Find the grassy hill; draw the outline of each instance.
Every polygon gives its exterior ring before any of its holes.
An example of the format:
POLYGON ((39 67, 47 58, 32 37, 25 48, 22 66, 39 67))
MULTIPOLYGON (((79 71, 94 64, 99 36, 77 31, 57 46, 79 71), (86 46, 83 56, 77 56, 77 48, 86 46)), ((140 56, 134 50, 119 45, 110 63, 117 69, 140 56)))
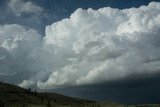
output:
POLYGON ((28 105, 35 107, 48 107, 64 105, 67 106, 80 106, 95 105, 99 106, 98 105, 96 102, 87 100, 84 100, 76 98, 69 97, 62 95, 54 93, 40 92, 33 92, 30 90, 24 89, 14 85, 6 83, 1 83, 0 81, 0 107, 3 107, 4 105, 8 107, 12 107, 10 106, 17 107, 28 107, 28 105), (14 106, 12 105, 16 105, 14 106))
POLYGON ((103 102, 103 103, 92 101, 75 98, 69 97, 62 95, 54 93, 41 92, 37 92, 21 88, 17 86, 11 84, 5 83, 1 83, 0 81, 0 107, 160 107, 160 105, 159 104, 149 105, 128 105, 118 104, 110 102, 103 102))

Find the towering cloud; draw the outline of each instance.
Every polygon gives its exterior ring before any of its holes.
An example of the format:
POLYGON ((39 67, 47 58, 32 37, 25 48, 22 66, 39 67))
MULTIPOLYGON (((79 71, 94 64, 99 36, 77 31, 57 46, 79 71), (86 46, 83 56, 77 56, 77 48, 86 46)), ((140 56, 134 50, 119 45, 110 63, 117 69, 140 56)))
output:
POLYGON ((12 78, 21 74, 22 76, 15 79, 20 83, 19 85, 23 87, 32 86, 36 84, 41 89, 55 88, 63 86, 67 86, 91 84, 122 79, 134 75, 143 75, 156 73, 160 71, 160 3, 156 2, 152 2, 147 6, 142 6, 138 8, 133 8, 121 10, 107 7, 96 10, 90 9, 86 10, 82 9, 77 9, 70 17, 54 23, 51 25, 46 26, 45 33, 46 33, 45 37, 41 37, 36 31, 19 25, 0 25, 0 77, 12 78))
POLYGON ((34 30, 26 28, 22 26, 15 24, 11 24, 13 25, 0 25, 0 75, 1 79, 7 79, 13 82, 18 81, 20 82, 21 81, 24 79, 30 78, 34 72, 40 72, 38 71, 39 66, 37 65, 41 64, 37 62, 38 52, 40 49, 38 48, 42 48, 41 45, 41 38, 39 34, 34 30))
POLYGON ((134 74, 142 74, 159 72, 160 70, 160 31, 160 3, 153 2, 146 6, 142 6, 138 8, 134 8, 126 9, 122 10, 114 9, 107 7, 96 10, 90 9, 86 10, 82 9, 78 9, 68 18, 58 22, 52 24, 46 27, 46 31, 45 44, 50 46, 54 56, 62 58, 60 61, 65 63, 62 68, 52 72, 47 81, 43 82, 39 81, 38 83, 38 87, 43 88, 52 88, 63 85, 75 85, 92 84, 112 80, 116 80, 124 78, 134 74))

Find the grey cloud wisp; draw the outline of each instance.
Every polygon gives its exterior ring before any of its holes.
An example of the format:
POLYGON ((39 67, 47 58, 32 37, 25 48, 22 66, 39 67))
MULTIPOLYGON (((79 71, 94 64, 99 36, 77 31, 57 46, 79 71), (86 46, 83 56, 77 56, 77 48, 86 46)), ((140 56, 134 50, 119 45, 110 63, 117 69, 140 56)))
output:
POLYGON ((39 14, 43 12, 43 8, 37 5, 32 2, 28 1, 29 2, 25 2, 22 0, 10 0, 8 4, 9 10, 10 8, 12 12, 13 10, 13 12, 16 16, 20 16, 22 13, 32 13, 39 14))
POLYGON ((30 29, 16 24, 8 25, 0 25, 0 77, 12 79, 19 83, 19 85, 26 88, 32 86, 36 86, 41 89, 51 89, 63 86, 76 86, 90 84, 94 84, 109 81, 123 79, 131 75, 138 75, 153 74, 160 71, 160 3, 156 2, 152 2, 147 6, 142 6, 138 8, 133 8, 121 10, 107 7, 96 10, 90 9, 86 10, 82 9, 77 9, 70 17, 54 23, 45 27, 45 37, 38 34, 36 30, 30 29), (18 75, 22 75, 22 78, 14 78, 18 75))

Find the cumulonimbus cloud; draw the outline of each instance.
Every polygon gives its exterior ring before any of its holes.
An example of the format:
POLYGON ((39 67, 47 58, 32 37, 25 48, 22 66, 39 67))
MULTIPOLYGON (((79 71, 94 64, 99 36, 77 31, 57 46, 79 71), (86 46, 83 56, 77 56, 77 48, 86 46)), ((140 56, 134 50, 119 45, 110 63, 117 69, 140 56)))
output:
POLYGON ((82 9, 78 9, 68 18, 58 22, 52 24, 46 27, 46 31, 45 44, 55 48, 53 50, 55 56, 63 57, 63 61, 68 61, 62 68, 52 72, 47 81, 43 82, 39 81, 38 83, 38 87, 43 88, 49 87, 52 88, 63 85, 76 85, 91 84, 124 78, 133 74, 146 73, 154 73, 160 71, 160 20, 160 3, 153 2, 146 6, 142 6, 138 8, 133 8, 121 10, 115 9, 109 7, 101 8, 97 10, 90 9, 86 10, 82 9))
POLYGON ((109 7, 101 8, 97 10, 90 9, 86 10, 82 9, 77 9, 70 17, 54 23, 51 25, 46 26, 45 32, 46 36, 42 38, 35 30, 27 29, 18 25, 11 25, 1 26, 0 31, 0 51, 1 75, 18 75, 19 73, 23 74, 27 74, 27 77, 19 79, 20 81, 26 80, 20 84, 25 83, 25 87, 27 87, 26 84, 32 85, 33 84, 37 84, 37 87, 42 89, 55 88, 61 86, 82 85, 87 84, 91 84, 103 82, 125 78, 133 74, 156 73, 160 71, 160 3, 156 2, 152 2, 147 6, 142 6, 138 8, 122 9, 124 10, 114 9, 109 7))

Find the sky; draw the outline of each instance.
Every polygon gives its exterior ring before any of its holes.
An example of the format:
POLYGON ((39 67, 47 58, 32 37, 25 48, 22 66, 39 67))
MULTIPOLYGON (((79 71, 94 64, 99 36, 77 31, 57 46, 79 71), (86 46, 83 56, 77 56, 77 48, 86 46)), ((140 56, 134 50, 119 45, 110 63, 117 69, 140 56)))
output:
POLYGON ((0 80, 12 83, 24 88, 36 88, 40 90, 52 92, 57 92, 65 95, 99 101, 115 101, 121 103, 159 103, 160 95, 160 88, 159 84, 160 80, 160 1, 158 0, 99 0, 22 0, 4 0, 0 2, 0 80))

